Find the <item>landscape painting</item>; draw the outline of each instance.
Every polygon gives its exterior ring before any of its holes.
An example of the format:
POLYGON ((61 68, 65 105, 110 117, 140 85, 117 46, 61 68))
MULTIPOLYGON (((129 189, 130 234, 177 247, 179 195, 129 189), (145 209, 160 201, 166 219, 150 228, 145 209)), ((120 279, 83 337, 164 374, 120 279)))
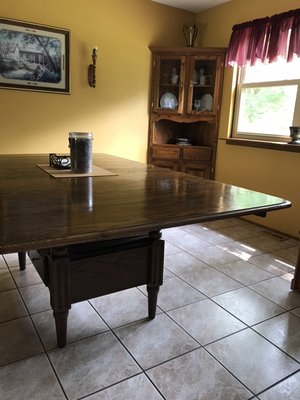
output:
POLYGON ((30 90, 70 94, 69 69, 69 31, 67 30, 24 22, 5 19, 0 19, 0 88, 9 89, 30 90))

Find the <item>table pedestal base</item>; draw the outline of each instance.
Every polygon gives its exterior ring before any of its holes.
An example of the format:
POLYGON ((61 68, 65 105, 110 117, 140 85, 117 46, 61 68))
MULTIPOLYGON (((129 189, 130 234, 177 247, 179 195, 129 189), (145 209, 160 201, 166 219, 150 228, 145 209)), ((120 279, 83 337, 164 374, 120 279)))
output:
POLYGON ((50 301, 56 325, 57 341, 58 347, 65 347, 67 334, 67 322, 68 314, 71 304, 122 290, 146 284, 148 293, 148 315, 150 319, 155 318, 158 290, 163 281, 164 242, 161 238, 161 232, 150 232, 148 236, 141 236, 133 238, 128 238, 52 248, 29 252, 29 256, 33 264, 39 273, 43 281, 50 291, 50 301))

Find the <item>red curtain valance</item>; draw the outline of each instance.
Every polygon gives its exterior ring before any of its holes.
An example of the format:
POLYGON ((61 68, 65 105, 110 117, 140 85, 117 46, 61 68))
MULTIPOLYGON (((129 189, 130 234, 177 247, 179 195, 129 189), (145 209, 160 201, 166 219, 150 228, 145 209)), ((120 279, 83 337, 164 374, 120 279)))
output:
POLYGON ((296 9, 269 17, 258 19, 233 26, 226 59, 226 66, 232 66, 234 65, 243 66, 249 63, 253 66, 257 60, 270 63, 276 60, 279 55, 289 61, 293 60, 294 55, 300 58, 300 9, 296 9))

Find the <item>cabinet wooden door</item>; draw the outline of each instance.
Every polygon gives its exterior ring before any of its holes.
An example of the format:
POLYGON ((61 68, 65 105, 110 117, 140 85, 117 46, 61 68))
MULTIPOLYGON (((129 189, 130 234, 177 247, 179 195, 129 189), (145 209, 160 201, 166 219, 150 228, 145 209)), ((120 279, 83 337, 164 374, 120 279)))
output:
POLYGON ((161 114, 183 114, 184 110, 184 85, 186 73, 186 57, 174 55, 172 56, 166 56, 162 55, 160 56, 155 56, 153 62, 154 75, 153 86, 153 93, 152 106, 153 112, 161 114))
POLYGON ((221 70, 222 57, 217 55, 216 56, 212 55, 204 56, 206 55, 201 55, 197 56, 189 56, 188 85, 188 89, 186 110, 187 114, 198 115, 209 114, 213 113, 215 115, 217 114, 218 110, 220 91, 221 74, 222 68, 221 70))

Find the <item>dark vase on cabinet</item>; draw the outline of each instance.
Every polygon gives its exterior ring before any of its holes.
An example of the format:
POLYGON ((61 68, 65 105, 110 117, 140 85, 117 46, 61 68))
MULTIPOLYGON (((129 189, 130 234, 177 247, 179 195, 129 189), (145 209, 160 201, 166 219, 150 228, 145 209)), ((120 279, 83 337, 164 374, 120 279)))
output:
POLYGON ((151 107, 150 114, 148 156, 148 162, 155 165, 207 178, 213 179, 216 153, 224 62, 226 48, 164 48, 150 47, 152 54, 151 107))

